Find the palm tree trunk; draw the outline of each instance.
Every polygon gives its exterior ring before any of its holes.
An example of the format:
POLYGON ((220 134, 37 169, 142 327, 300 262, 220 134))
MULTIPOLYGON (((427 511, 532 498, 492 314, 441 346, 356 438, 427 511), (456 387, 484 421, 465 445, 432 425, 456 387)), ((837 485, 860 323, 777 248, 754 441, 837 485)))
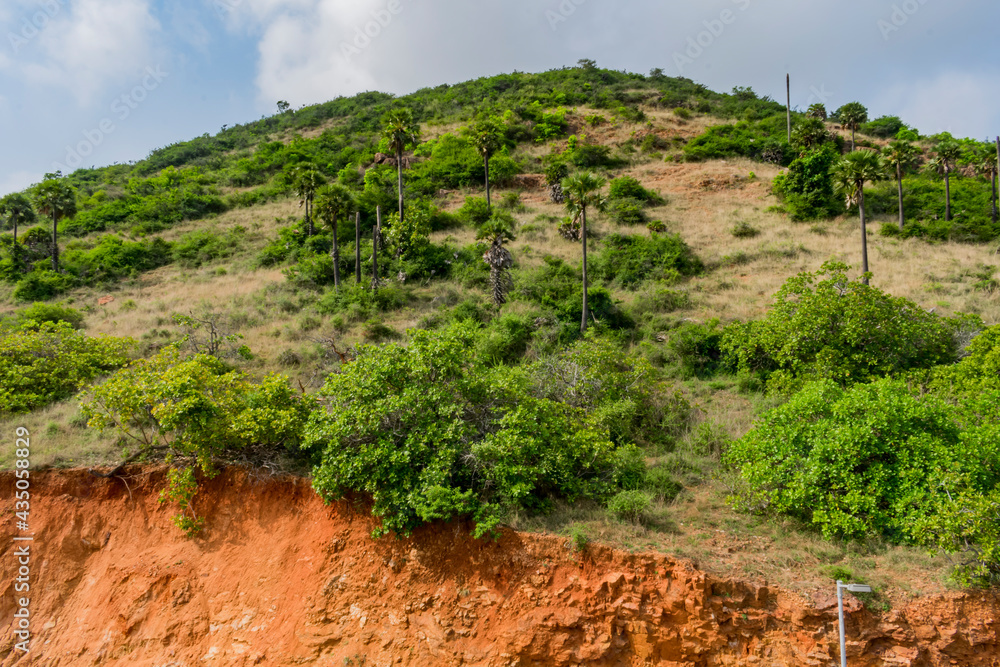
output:
POLYGON ((856 142, 855 144, 855 130, 856 129, 852 128, 851 141, 851 152, 855 151, 856 142))
POLYGON ((898 215, 899 229, 902 233, 904 229, 904 219, 903 196, 902 181, 901 168, 901 164, 897 163, 896 167, 897 173, 898 197, 898 215))
POLYGON ((373 230, 373 268, 372 289, 376 291, 378 284, 378 260, 377 256, 378 252, 378 243, 381 224, 381 218, 380 207, 377 206, 376 211, 377 219, 377 223, 373 230))
POLYGON ((53 211, 52 220, 53 221, 52 228, 52 266, 54 272, 58 273, 59 269, 58 258, 59 252, 57 238, 57 224, 58 216, 53 211))
POLYGON ((360 212, 357 210, 355 221, 356 240, 355 251, 355 261, 356 283, 361 284, 361 275, 360 234, 360 212))
MULTIPOLYGON (((863 184, 862 182, 860 189, 859 196, 859 206, 861 227, 862 245, 862 270, 863 274, 867 274, 869 269, 868 259, 866 227, 863 184)), ((867 275, 861 281, 866 285, 870 284, 867 275)))
POLYGON ((339 290, 340 286, 340 281, 339 262, 340 258, 337 234, 337 218, 335 214, 332 221, 333 235, 331 255, 333 263, 335 289, 339 290))
POLYGON ((312 218, 311 213, 311 202, 308 196, 305 201, 305 211, 307 227, 307 234, 310 238, 314 234, 314 230, 312 218))
POLYGON ((485 178, 486 196, 488 208, 488 211, 491 211, 491 194, 490 189, 489 166, 489 157, 484 155, 485 171, 485 178))
POLYGON ((582 295, 582 313, 581 334, 586 331, 588 319, 588 289, 587 266, 587 236, 586 213, 586 206, 584 205, 581 210, 581 227, 583 267, 582 270, 583 290, 582 295))
POLYGON ((991 174, 990 176, 992 192, 992 213, 991 218, 993 223, 996 224, 998 220, 997 193, 997 185, 996 174, 991 174))
POLYGON ((404 204, 403 183, 402 168, 403 170, 402 155, 402 151, 398 149, 396 154, 397 164, 398 192, 399 221, 402 222, 404 218, 404 204))
POLYGON ((945 221, 951 221, 950 191, 950 170, 946 165, 944 174, 945 180, 946 200, 945 221))

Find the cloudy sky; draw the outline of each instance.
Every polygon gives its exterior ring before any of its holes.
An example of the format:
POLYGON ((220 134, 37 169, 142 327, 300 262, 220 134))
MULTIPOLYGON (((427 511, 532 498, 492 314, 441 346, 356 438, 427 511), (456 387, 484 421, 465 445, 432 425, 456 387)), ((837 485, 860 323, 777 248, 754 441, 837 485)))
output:
POLYGON ((831 109, 854 99, 868 105, 872 115, 898 115, 927 134, 943 130, 983 139, 1000 133, 1000 50, 994 47, 1000 7, 995 0, 506 0, 501 2, 430 0, 2 0, 0 10, 0 194, 21 189, 54 170, 140 160, 153 149, 275 112, 277 100, 287 100, 295 107, 371 89, 403 94, 425 87, 509 71, 543 71, 594 58, 599 66, 645 73, 655 66, 723 91, 744 85, 781 100, 786 72, 791 73, 793 107, 821 100, 831 109))

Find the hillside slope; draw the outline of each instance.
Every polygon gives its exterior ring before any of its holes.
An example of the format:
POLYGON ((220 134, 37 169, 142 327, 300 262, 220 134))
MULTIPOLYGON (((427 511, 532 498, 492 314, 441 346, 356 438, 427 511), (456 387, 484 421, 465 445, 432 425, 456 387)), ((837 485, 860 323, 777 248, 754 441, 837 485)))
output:
MULTIPOLYGON (((302 479, 256 477, 232 468, 206 485, 198 503, 210 518, 204 539, 186 540, 167 521, 168 510, 156 502, 164 470, 132 468, 119 478, 97 479, 83 470, 41 472, 34 477, 32 598, 33 652, 25 659, 12 652, 11 625, 0 633, 0 664, 45 666, 96 665, 411 665, 523 666, 730 665, 828 665, 837 654, 836 605, 832 595, 812 600, 775 588, 719 579, 665 556, 589 547, 579 554, 560 538, 507 531, 498 542, 471 540, 467 526, 441 525, 419 530, 412 539, 371 540, 372 521, 361 507, 345 502, 326 508, 302 479)), ((878 618, 848 598, 848 648, 851 665, 1000 665, 1000 602, 993 594, 954 593, 923 598, 878 618)), ((2 618, 12 618, 12 521, 9 517, 2 526, 2 618)), ((0 494, 12 494, 14 475, 0 475, 0 494)))

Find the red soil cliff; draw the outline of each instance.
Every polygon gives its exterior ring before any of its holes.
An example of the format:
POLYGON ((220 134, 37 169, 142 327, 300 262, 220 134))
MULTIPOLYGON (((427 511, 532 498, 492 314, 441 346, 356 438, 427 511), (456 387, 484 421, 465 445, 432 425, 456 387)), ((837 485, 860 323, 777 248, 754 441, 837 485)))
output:
MULTIPOLYGON (((31 654, 14 651, 15 520, 9 511, 0 530, 0 663, 4 665, 104 665, 115 666, 250 665, 573 666, 832 665, 837 657, 836 598, 815 605, 782 590, 717 579, 663 555, 627 553, 594 546, 577 555, 561 538, 506 532, 498 542, 472 540, 467 526, 435 526, 418 531, 412 539, 370 539, 372 521, 363 508, 346 503, 325 507, 304 479, 254 479, 242 471, 230 470, 204 485, 196 504, 207 520, 204 538, 186 539, 168 520, 175 510, 157 502, 163 470, 135 468, 123 479, 99 479, 83 471, 38 472, 32 476, 31 654)), ((848 652, 850 665, 1000 665, 1000 599, 993 593, 958 593, 919 599, 878 618, 849 599, 848 652)), ((14 477, 0 472, 0 498, 13 499, 14 477)))

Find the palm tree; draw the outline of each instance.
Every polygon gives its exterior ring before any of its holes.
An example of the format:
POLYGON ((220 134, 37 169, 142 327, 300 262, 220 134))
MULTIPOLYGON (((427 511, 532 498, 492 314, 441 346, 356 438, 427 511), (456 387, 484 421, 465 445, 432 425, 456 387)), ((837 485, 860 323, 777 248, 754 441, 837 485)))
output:
POLYGON ((935 147, 936 157, 929 163, 931 168, 943 174, 945 182, 945 194, 946 198, 945 221, 951 221, 950 182, 950 173, 955 167, 958 161, 962 156, 961 144, 949 137, 944 137, 935 147))
POLYGON ((994 224, 998 221, 997 190, 997 177, 999 169, 997 148, 991 143, 984 143, 976 146, 971 152, 971 163, 977 174, 985 177, 990 181, 992 190, 991 205, 991 219, 994 224))
POLYGON ((888 167, 894 169, 897 181, 898 195, 898 222, 900 231, 904 230, 904 218, 902 176, 903 171, 913 166, 921 153, 920 149, 912 143, 896 139, 882 149, 882 156, 888 167))
POLYGON ((837 110, 836 114, 842 126, 851 131, 851 152, 855 151, 855 134, 857 129, 868 120, 868 111, 860 102, 851 102, 844 105, 837 110))
POLYGON ((12 258, 15 269, 19 268, 20 256, 17 240, 18 224, 32 224, 36 218, 35 211, 27 197, 19 193, 12 193, 0 200, 0 218, 7 218, 13 229, 13 235, 12 258))
POLYGON ((864 197, 864 183, 881 180, 885 176, 886 165, 880 154, 874 151, 864 150, 850 153, 842 158, 834 165, 833 176, 836 189, 845 196, 848 209, 855 204, 859 206, 862 240, 862 265, 863 281, 867 286, 869 269, 867 247, 867 236, 864 197))
POLYGON ((606 199, 599 191, 606 185, 604 179, 592 173, 582 173, 565 178, 562 183, 567 209, 572 216, 578 214, 581 218, 581 232, 583 267, 582 271, 583 293, 581 333, 586 331, 588 318, 587 252, 587 237, 586 214, 588 206, 601 210, 605 207, 606 199))
POLYGON ((333 263, 335 288, 339 290, 340 284, 340 274, 339 263, 340 259, 338 239, 338 218, 342 216, 347 217, 355 208, 354 196, 348 188, 340 184, 334 184, 322 187, 317 191, 315 201, 316 213, 320 220, 329 225, 332 231, 332 241, 331 258, 333 263))
POLYGON ((827 111, 824 104, 820 103, 815 103, 810 105, 806 113, 807 117, 814 118, 825 121, 828 116, 827 111))
POLYGON ((831 136, 822 120, 809 117, 798 124, 792 134, 792 144, 807 150, 817 147, 830 140, 831 136))
POLYGON ((475 147, 484 161, 486 195, 488 211, 491 207, 489 160, 503 146, 503 135, 500 125, 494 117, 480 119, 475 125, 469 128, 468 132, 475 147))
POLYGON ((383 137, 387 140, 389 149, 394 152, 397 166, 398 188, 399 218, 401 222, 404 218, 404 200, 402 171, 403 167, 403 153, 410 146, 416 144, 419 140, 419 126, 413 119, 412 113, 409 109, 400 107, 393 109, 386 114, 384 121, 383 137))
POLYGON ((512 217, 494 216, 483 225, 476 239, 489 241, 490 247, 482 257, 490 269, 490 284, 493 300, 498 309, 506 302, 507 296, 513 284, 510 274, 510 269, 513 265, 513 258, 509 250, 504 247, 504 241, 514 241, 511 225, 512 217))
POLYGON ((52 265, 54 273, 59 271, 57 230, 59 221, 67 217, 73 217, 76 213, 76 193, 74 188, 58 178, 50 178, 42 182, 35 191, 37 209, 43 214, 49 216, 52 221, 52 265))
POLYGON ((296 193, 301 197, 300 205, 304 205, 307 231, 307 235, 311 237, 315 232, 312 215, 313 203, 317 191, 326 181, 313 164, 306 163, 296 167, 293 172, 295 181, 294 185, 296 193))

